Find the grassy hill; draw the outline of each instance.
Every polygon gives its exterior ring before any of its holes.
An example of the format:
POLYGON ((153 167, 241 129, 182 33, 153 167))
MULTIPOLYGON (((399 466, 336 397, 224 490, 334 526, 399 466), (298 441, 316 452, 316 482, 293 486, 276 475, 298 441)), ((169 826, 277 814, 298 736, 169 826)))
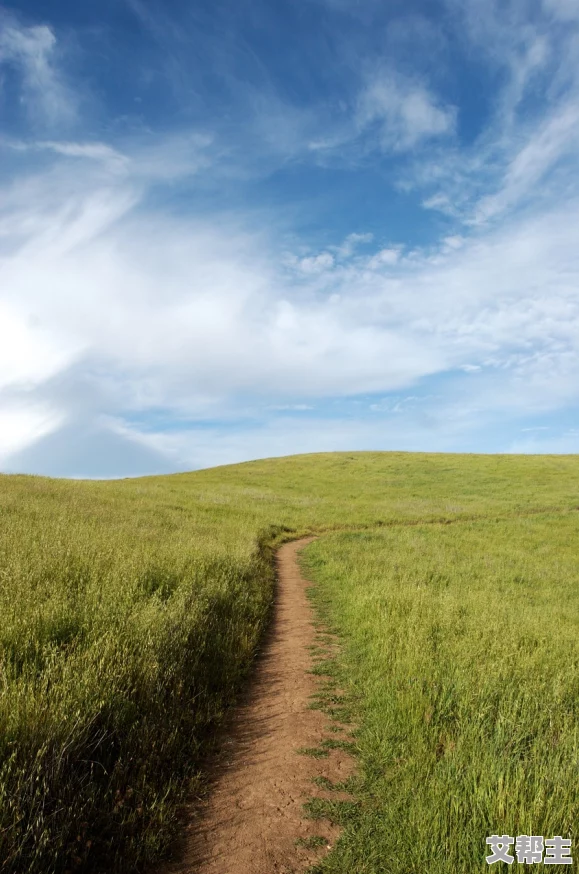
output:
MULTIPOLYGON (((32 874, 95 869, 128 870, 157 855, 170 834, 186 778, 194 776, 201 750, 247 673, 267 619, 273 591, 272 550, 279 542, 310 531, 329 534, 309 549, 324 608, 358 654, 347 663, 352 679, 369 664, 393 684, 421 675, 426 651, 434 664, 443 653, 433 684, 380 722, 393 732, 383 749, 393 751, 402 726, 411 726, 411 738, 421 739, 409 715, 427 712, 430 693, 441 696, 447 674, 457 683, 449 713, 460 712, 465 725, 480 706, 489 726, 495 725, 502 706, 483 683, 471 693, 466 682, 478 663, 474 654, 491 652, 498 679, 523 678, 526 663, 544 693, 552 679, 559 691, 547 706, 574 713, 578 663, 572 659, 568 624, 577 620, 573 547, 579 498, 579 460, 575 457, 464 456, 394 453, 334 453, 274 459, 181 475, 109 482, 70 482, 19 476, 0 476, 0 871, 32 874), (501 558, 511 554, 533 570, 524 586, 501 584, 501 558), (390 613, 412 640, 424 615, 417 656, 397 651, 390 613), (461 664, 450 644, 449 617, 464 606, 461 664), (493 617, 507 647, 495 647, 475 630, 493 617), (385 606, 373 625, 365 613, 376 602, 385 606), (540 633, 531 594, 550 629, 540 633), (359 642, 375 640, 385 664, 359 642), (541 661, 553 636, 559 642, 549 662, 541 661), (366 541, 347 531, 368 528, 366 541), (568 623, 557 623, 556 614, 567 610, 568 623), (403 587, 407 601, 395 601, 403 587), (497 617, 488 604, 501 606, 497 617)), ((473 733, 464 749, 439 724, 446 711, 436 703, 427 725, 437 742, 472 757, 486 728, 473 733)), ((424 771, 403 771, 406 790, 440 761, 425 741, 424 771)), ((568 723, 561 717, 552 735, 568 754, 568 723)), ((435 788, 427 805, 440 805, 448 775, 435 788)), ((497 772, 500 747, 480 747, 497 772)), ((526 713, 528 699, 522 695, 514 712, 526 713)), ((390 705, 381 700, 367 722, 390 705)), ((533 732, 545 723, 533 715, 533 732)), ((524 749, 537 749, 536 737, 524 749)))

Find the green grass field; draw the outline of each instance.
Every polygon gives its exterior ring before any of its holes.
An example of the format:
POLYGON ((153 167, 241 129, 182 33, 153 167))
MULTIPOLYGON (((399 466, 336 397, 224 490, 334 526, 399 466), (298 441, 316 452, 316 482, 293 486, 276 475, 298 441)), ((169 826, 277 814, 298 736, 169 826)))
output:
POLYGON ((577 837, 579 818, 579 646, 579 565, 577 559, 579 512, 450 525, 401 526, 370 533, 336 534, 315 542, 307 551, 306 566, 317 584, 316 597, 321 610, 346 643, 339 672, 341 683, 354 699, 362 770, 358 787, 359 805, 345 805, 342 817, 346 831, 335 852, 319 870, 325 872, 464 874, 487 871, 485 837, 495 834, 577 837))
POLYGON ((483 871, 480 837, 498 828, 570 834, 576 815, 578 669, 574 633, 577 621, 575 550, 579 501, 579 460, 574 457, 463 456, 386 453, 339 453, 262 461, 182 475, 115 482, 65 482, 32 477, 0 477, 0 871, 57 874, 67 871, 134 871, 161 853, 174 828, 176 808, 220 717, 245 678, 267 619, 273 591, 272 549, 280 542, 308 532, 325 533, 307 552, 321 610, 344 637, 344 678, 360 691, 361 802, 347 817, 347 832, 323 870, 346 872, 483 871))

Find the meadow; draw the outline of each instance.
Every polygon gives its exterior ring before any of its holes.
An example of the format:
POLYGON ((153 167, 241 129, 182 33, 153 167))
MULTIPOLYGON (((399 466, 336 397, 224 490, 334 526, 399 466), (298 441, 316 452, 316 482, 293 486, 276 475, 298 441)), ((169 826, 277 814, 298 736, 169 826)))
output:
POLYGON ((364 874, 417 872, 471 874, 488 870, 486 837, 494 834, 560 836, 571 839, 578 870, 579 775, 579 568, 577 560, 579 512, 564 515, 546 515, 443 525, 393 527, 376 532, 334 534, 311 544, 304 559, 310 577, 316 581, 315 599, 323 615, 345 644, 336 673, 355 714, 357 747, 361 764, 355 805, 327 805, 331 815, 344 823, 345 831, 335 850, 317 870, 326 874, 364 874))
POLYGON ((425 868, 424 853, 454 852, 454 871, 472 871, 466 860, 484 828, 527 822, 561 834, 576 813, 571 776, 577 767, 573 721, 577 699, 576 606, 573 551, 579 490, 579 463, 575 457, 464 456, 393 453, 334 453, 267 460, 180 475, 108 482, 69 482, 22 476, 0 476, 0 870, 9 874, 61 874, 66 871, 136 871, 162 854, 176 827, 178 805, 199 776, 199 761, 226 709, 244 683, 268 619, 274 591, 273 550, 282 541, 312 532, 324 534, 307 552, 322 611, 343 636, 346 680, 365 689, 359 746, 364 777, 358 809, 327 871, 417 871, 425 868), (378 858, 400 859, 413 840, 412 864, 382 868, 378 858), (365 826, 371 831, 375 856, 362 864, 365 826), (466 822, 468 836, 458 848, 448 849, 466 822), (387 829, 382 823, 391 823, 389 854, 384 857, 387 829))

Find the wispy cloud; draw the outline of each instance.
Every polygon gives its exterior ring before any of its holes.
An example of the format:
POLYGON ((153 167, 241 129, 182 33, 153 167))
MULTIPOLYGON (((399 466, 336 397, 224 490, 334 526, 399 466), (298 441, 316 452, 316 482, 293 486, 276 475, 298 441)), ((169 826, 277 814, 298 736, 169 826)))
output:
POLYGON ((456 117, 456 111, 454 107, 443 105, 428 88, 393 71, 380 72, 372 78, 360 96, 357 109, 356 120, 359 127, 364 130, 373 125, 377 126, 379 142, 383 150, 405 151, 424 141, 454 132, 456 117))
POLYGON ((55 59, 56 38, 52 29, 46 25, 26 26, 22 24, 12 15, 0 9, 0 65, 12 65, 18 69, 21 75, 21 98, 28 110, 32 123, 53 126, 71 123, 76 114, 76 99, 65 83, 55 59))
POLYGON ((572 100, 566 105, 557 109, 551 116, 540 123, 507 166, 500 189, 497 193, 481 198, 477 204, 473 219, 475 223, 485 221, 535 195, 537 187, 552 168, 566 156, 575 155, 579 146, 579 102, 572 100))
POLYGON ((544 7, 548 10, 557 18, 563 21, 570 21, 579 20, 579 9, 574 0, 544 0, 544 7))
MULTIPOLYGON (((574 186, 574 165, 577 148, 579 92, 576 58, 578 31, 573 25, 566 30, 552 27, 548 17, 540 14, 531 15, 530 4, 513 0, 503 3, 470 0, 466 4, 445 0, 464 28, 471 46, 488 66, 489 73, 501 82, 501 88, 494 88, 488 121, 474 140, 466 148, 434 153, 432 160, 416 164, 404 184, 431 189, 423 204, 469 224, 480 224, 496 219, 507 211, 527 206, 534 201, 554 201, 561 196, 563 187, 574 186), (565 175, 552 173, 565 160, 573 161, 565 175)), ((562 15, 567 4, 553 0, 544 4, 545 11, 562 15)))
POLYGON ((47 149, 66 157, 81 158, 104 163, 112 170, 121 170, 125 168, 127 163, 127 158, 116 149, 106 144, 98 142, 88 142, 84 143, 74 142, 40 141, 34 144, 34 147, 40 149, 47 149))

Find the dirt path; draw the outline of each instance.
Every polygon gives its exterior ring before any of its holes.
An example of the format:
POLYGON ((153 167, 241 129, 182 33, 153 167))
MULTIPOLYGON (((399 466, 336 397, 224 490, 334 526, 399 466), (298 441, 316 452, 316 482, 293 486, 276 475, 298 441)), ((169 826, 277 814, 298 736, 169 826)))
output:
POLYGON ((333 781, 343 780, 354 771, 351 758, 340 750, 331 750, 327 759, 296 754, 300 748, 316 747, 328 734, 328 718, 318 710, 309 709, 310 699, 318 687, 318 678, 311 674, 312 656, 309 648, 315 641, 312 612, 306 596, 307 582, 301 577, 296 558, 297 552, 314 538, 309 538, 284 545, 277 554, 278 580, 276 604, 272 625, 246 699, 232 716, 221 753, 215 765, 207 800, 193 809, 187 831, 186 846, 180 861, 164 869, 162 874, 291 874, 304 871, 327 851, 337 837, 338 829, 326 822, 308 820, 304 816, 302 805, 310 796, 331 797, 312 783, 313 776, 324 776, 333 781), (315 837, 327 839, 321 849, 313 850, 295 843, 315 837))

